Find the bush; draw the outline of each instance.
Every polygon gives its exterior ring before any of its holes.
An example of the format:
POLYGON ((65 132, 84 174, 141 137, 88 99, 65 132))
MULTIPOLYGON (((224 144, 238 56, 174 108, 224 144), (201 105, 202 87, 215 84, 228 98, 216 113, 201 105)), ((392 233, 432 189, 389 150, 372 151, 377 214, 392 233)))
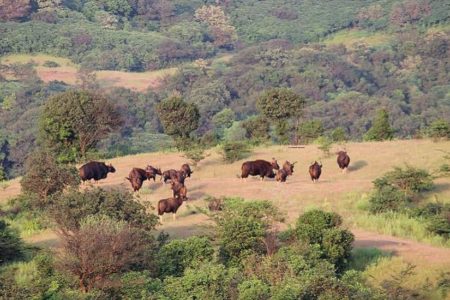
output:
POLYGON ((183 240, 174 240, 162 246, 158 254, 158 260, 160 276, 164 277, 169 276, 182 276, 185 269, 189 267, 193 268, 200 263, 206 261, 211 261, 213 257, 214 251, 210 242, 207 238, 194 236, 183 240))
POLYGON ((364 136, 364 140, 369 141, 376 141, 391 140, 393 137, 394 131, 391 127, 389 123, 389 116, 387 110, 383 109, 378 111, 377 115, 374 120, 371 128, 367 132, 364 136))
POLYGON ((134 266, 138 266, 142 268, 145 264, 146 255, 143 255, 149 250, 148 237, 144 232, 135 228, 131 227, 124 221, 117 221, 103 215, 89 216, 81 220, 79 230, 63 233, 62 238, 63 244, 61 256, 58 263, 59 269, 65 273, 70 274, 76 278, 81 291, 87 292, 96 288, 103 289, 109 287, 117 280, 112 276, 129 270, 134 266))
POLYGON ((238 288, 239 294, 239 298, 237 299, 244 300, 262 300, 269 299, 270 297, 270 287, 260 280, 258 279, 254 279, 250 280, 246 280, 239 284, 238 288))
POLYGON ((149 232, 153 230, 158 222, 158 218, 154 214, 147 212, 147 207, 133 199, 133 195, 129 191, 115 190, 111 190, 107 191, 100 188, 95 188, 82 191, 72 190, 65 194, 57 197, 50 208, 50 214, 61 229, 69 231, 78 229, 82 219, 90 215, 102 214, 118 221, 125 221, 134 227, 140 228, 149 232))
POLYGON ((13 260, 19 259, 23 257, 23 243, 17 233, 12 230, 3 220, 0 220, 0 265, 13 260))
POLYGON ((332 141, 335 142, 342 142, 347 140, 347 134, 344 128, 340 127, 336 127, 331 133, 330 136, 332 141))
POLYGON ((400 211, 405 208, 408 201, 408 198, 397 188, 393 186, 386 185, 376 189, 371 195, 369 199, 369 211, 374 214, 386 212, 391 211, 395 212, 400 211))
POLYGON ((244 158, 250 154, 249 146, 245 143, 244 142, 232 141, 228 141, 230 142, 225 142, 222 146, 221 156, 222 155, 224 161, 228 163, 232 163, 239 160, 244 158))
POLYGON ((270 133, 270 122, 262 116, 253 116, 248 118, 242 122, 242 126, 246 131, 246 138, 250 140, 252 143, 257 145, 264 142, 268 141, 270 138, 269 131, 270 133))
POLYGON ((418 193, 431 190, 433 187, 433 181, 431 176, 426 170, 415 168, 407 165, 404 169, 400 167, 395 167, 394 170, 387 173, 382 177, 375 180, 374 183, 375 187, 379 189, 386 185, 390 185, 395 187, 399 189, 405 193, 405 196, 412 196, 418 193))
POLYGON ((348 260, 351 256, 352 244, 354 240, 354 235, 349 231, 338 227, 342 224, 342 219, 338 214, 331 212, 326 212, 319 210, 313 210, 301 215, 297 221, 295 231, 299 240, 313 245, 318 245, 320 248, 322 253, 322 257, 331 263, 336 267, 337 272, 341 272, 348 266, 348 260))
POLYGON ((312 121, 307 121, 302 123, 298 129, 298 133, 302 142, 305 143, 310 143, 319 137, 323 135, 324 131, 323 125, 321 121, 319 120, 310 120, 312 121))
POLYGON ((450 138, 450 123, 442 119, 439 120, 437 120, 430 124, 429 128, 428 129, 428 135, 433 138, 437 139, 442 138, 450 138))
POLYGON ((32 154, 27 160, 26 165, 26 173, 20 182, 22 188, 25 193, 35 194, 38 197, 31 197, 36 200, 34 204, 39 207, 42 207, 48 204, 48 197, 61 191, 67 187, 75 187, 79 185, 80 180, 77 169, 74 167, 62 165, 57 163, 53 154, 45 150, 41 150, 32 154))
POLYGON ((318 149, 322 151, 322 152, 325 157, 329 157, 330 155, 330 150, 333 143, 333 141, 327 137, 326 136, 322 136, 318 138, 317 138, 315 142, 318 144, 318 149))
POLYGON ((45 61, 43 64, 44 67, 54 68, 59 67, 61 66, 57 63, 53 61, 45 61))
POLYGON ((191 162, 191 163, 194 167, 198 165, 197 164, 208 156, 210 156, 205 154, 205 149, 200 146, 195 146, 189 149, 184 152, 184 157, 188 158, 191 162))

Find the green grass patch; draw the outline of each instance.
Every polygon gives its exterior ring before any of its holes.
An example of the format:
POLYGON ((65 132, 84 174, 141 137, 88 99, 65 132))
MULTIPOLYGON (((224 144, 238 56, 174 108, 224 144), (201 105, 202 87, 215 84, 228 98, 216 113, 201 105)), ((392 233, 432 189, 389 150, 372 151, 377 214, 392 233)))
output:
POLYGON ((4 219, 11 227, 19 232, 21 238, 27 238, 35 235, 40 233, 46 229, 47 227, 44 220, 40 216, 36 216, 30 213, 20 213, 13 217, 8 217, 4 219))
POLYGON ((388 44, 391 39, 391 36, 383 32, 371 32, 363 30, 353 30, 343 30, 336 33, 330 36, 322 42, 327 45, 342 44, 349 48, 353 48, 355 43, 363 43, 373 47, 388 44))
POLYGON ((14 277, 17 284, 22 287, 28 287, 33 285, 38 276, 38 272, 36 262, 32 260, 28 262, 20 262, 14 263, 10 266, 16 268, 15 276, 14 277))
POLYGON ((378 248, 371 247, 367 248, 355 248, 352 250, 352 254, 349 265, 349 268, 354 270, 363 271, 367 269, 369 265, 375 264, 382 258, 391 256, 391 254, 383 251, 378 248))

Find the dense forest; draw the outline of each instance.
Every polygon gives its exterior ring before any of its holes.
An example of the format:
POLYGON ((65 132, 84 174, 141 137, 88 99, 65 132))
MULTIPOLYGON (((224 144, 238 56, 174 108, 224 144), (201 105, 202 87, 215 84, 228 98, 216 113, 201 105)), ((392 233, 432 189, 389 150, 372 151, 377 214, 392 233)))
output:
POLYGON ((57 81, 45 83, 37 76, 33 64, 2 64, 0 72, 0 135, 1 163, 7 178, 23 173, 23 164, 30 151, 38 142, 38 121, 43 105, 50 96, 73 88, 95 90, 116 104, 123 117, 122 126, 97 144, 98 154, 113 156, 161 149, 171 146, 171 140, 166 136, 156 111, 157 104, 168 97, 176 96, 198 107, 200 114, 199 126, 192 134, 208 146, 229 140, 270 140, 277 143, 309 142, 322 135, 331 136, 337 128, 347 139, 362 140, 380 107, 387 110, 395 138, 422 137, 433 122, 449 119, 450 114, 448 2, 442 0, 370 1, 359 2, 349 1, 245 1, 76 0, 72 1, 49 0, 0 1, 0 55, 23 53, 33 54, 42 53, 69 58, 80 67, 80 74, 76 86, 57 81), (118 70, 139 72, 170 67, 179 68, 175 75, 165 77, 157 89, 139 92, 121 88, 99 89, 92 72, 96 70, 118 70), (306 101, 302 117, 286 119, 286 124, 276 124, 263 115, 256 104, 265 91, 280 87, 290 89, 306 101))

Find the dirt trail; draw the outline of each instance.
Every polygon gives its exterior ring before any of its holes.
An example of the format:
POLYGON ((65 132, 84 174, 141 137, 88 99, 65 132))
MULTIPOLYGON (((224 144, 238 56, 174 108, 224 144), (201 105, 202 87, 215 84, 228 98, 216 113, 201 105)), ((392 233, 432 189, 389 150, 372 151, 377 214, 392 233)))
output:
MULTIPOLYGON (((438 144, 423 140, 417 141, 396 141, 392 142, 347 144, 346 148, 351 157, 350 172, 343 175, 338 168, 334 154, 328 158, 321 158, 321 152, 314 146, 308 146, 303 149, 294 149, 278 146, 256 149, 248 159, 269 159, 274 156, 282 163, 286 160, 298 162, 295 167, 293 176, 288 178, 287 184, 279 184, 271 180, 261 181, 253 177, 245 181, 237 178, 242 161, 225 165, 215 151, 195 168, 192 178, 185 180, 190 200, 180 208, 177 220, 173 222, 171 216, 165 216, 165 223, 158 229, 166 231, 174 236, 182 237, 207 232, 208 220, 206 216, 194 212, 196 207, 205 207, 204 198, 208 196, 235 196, 247 199, 269 199, 285 213, 287 223, 292 224, 299 215, 309 208, 318 206, 333 210, 342 211, 346 209, 342 199, 349 193, 368 192, 372 186, 372 181, 394 166, 398 166, 407 163, 427 169, 434 169, 442 163, 441 154, 436 149, 450 149, 450 141, 438 144), (310 180, 307 169, 310 162, 319 159, 323 162, 323 172, 319 182, 314 185, 310 180)), ((375 247, 392 252, 414 262, 420 259, 431 263, 450 264, 450 249, 435 247, 400 238, 354 229, 356 247, 375 247)), ((125 178, 132 167, 144 167, 148 164, 164 169, 177 168, 187 161, 178 153, 149 153, 107 160, 116 167, 117 173, 109 174, 107 179, 100 182, 95 186, 131 189, 125 178)), ((150 201, 156 208, 157 200, 171 196, 170 187, 158 181, 146 182, 138 197, 142 201, 150 201)), ((14 180, 0 194, 0 204, 20 192, 19 180, 14 180)), ((441 181, 435 192, 439 194, 440 199, 450 199, 450 180, 441 181)), ((46 238, 44 234, 41 238, 36 237, 33 242, 45 244, 46 238)))

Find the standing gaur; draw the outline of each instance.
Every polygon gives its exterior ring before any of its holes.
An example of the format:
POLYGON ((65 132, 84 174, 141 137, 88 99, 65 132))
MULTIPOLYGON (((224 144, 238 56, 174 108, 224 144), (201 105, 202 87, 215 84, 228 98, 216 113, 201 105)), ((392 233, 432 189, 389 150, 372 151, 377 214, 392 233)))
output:
POLYGON ((173 197, 179 197, 186 201, 188 200, 187 195, 187 189, 185 185, 184 184, 177 181, 172 181, 171 184, 171 188, 173 191, 173 197))
POLYGON ((316 160, 309 168, 309 172, 311 179, 314 183, 317 182, 321 174, 322 163, 319 164, 316 160))
POLYGON ((99 180, 104 179, 106 178, 108 173, 113 173, 116 171, 115 169, 111 164, 107 165, 103 162, 92 161, 87 163, 79 168, 79 175, 82 181, 85 182, 83 181, 94 179, 95 183, 99 180))
POLYGON ((182 171, 179 171, 174 169, 170 169, 163 172, 162 171, 161 181, 162 179, 165 184, 169 180, 173 181, 177 181, 184 184, 185 178, 186 178, 186 174, 182 171))
POLYGON ((179 197, 175 197, 171 198, 161 199, 158 203, 158 213, 160 220, 161 224, 163 219, 162 217, 164 213, 173 213, 173 220, 177 219, 176 218, 176 213, 178 209, 182 204, 184 200, 183 198, 179 197))
POLYGON ((337 162, 339 166, 339 167, 342 171, 343 172, 347 172, 350 161, 350 157, 348 155, 346 151, 340 151, 336 154, 338 154, 337 158, 337 162))
POLYGON ((148 180, 153 179, 155 182, 156 176, 157 175, 163 176, 160 168, 154 168, 153 166, 149 165, 147 165, 146 169, 146 173, 147 171, 149 175, 148 180))
POLYGON ((294 170, 294 166, 296 162, 292 163, 288 162, 290 161, 285 161, 282 168, 278 170, 278 171, 275 177, 276 181, 281 182, 286 182, 287 177, 293 174, 294 170))
POLYGON ((241 178, 247 178, 249 175, 254 176, 260 176, 262 181, 263 179, 264 181, 264 177, 274 178, 275 174, 273 170, 279 170, 280 168, 275 158, 272 158, 272 162, 270 162, 263 160, 248 161, 243 163, 241 167, 241 178))
POLYGON ((128 177, 125 178, 130 181, 131 184, 134 191, 134 192, 139 191, 142 186, 144 181, 149 179, 153 177, 154 175, 150 171, 139 168, 133 168, 130 172, 128 177))
POLYGON ((192 173, 194 172, 190 169, 190 168, 189 164, 186 163, 181 166, 181 172, 182 170, 185 174, 187 178, 188 177, 190 178, 192 173))

